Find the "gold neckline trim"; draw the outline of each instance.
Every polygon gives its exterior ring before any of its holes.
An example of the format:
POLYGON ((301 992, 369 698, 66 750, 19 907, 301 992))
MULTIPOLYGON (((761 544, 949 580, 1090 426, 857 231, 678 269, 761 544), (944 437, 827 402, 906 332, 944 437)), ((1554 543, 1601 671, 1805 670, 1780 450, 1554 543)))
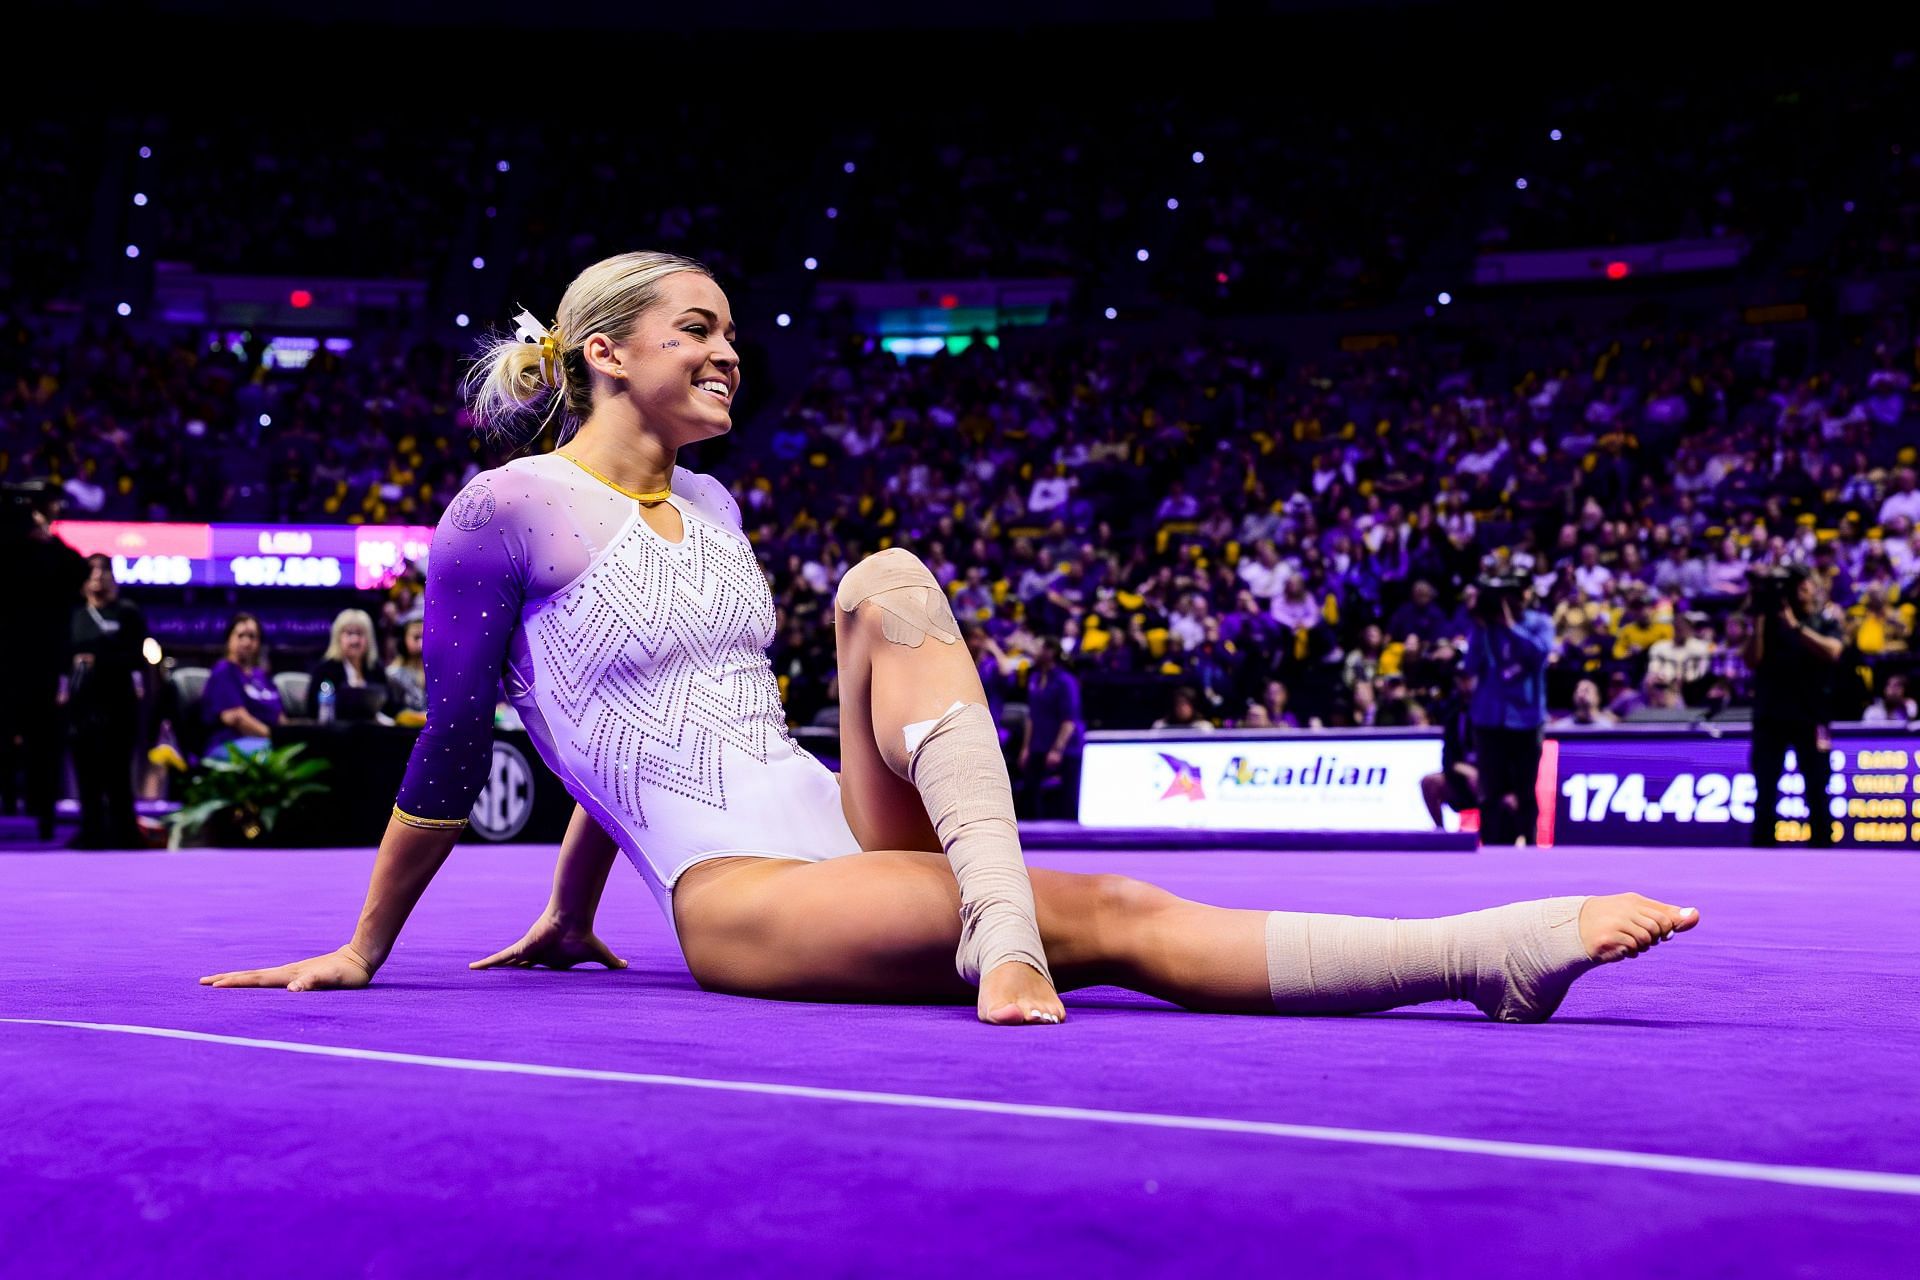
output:
POLYGON ((576 457, 562 453, 556 455, 567 459, 596 479, 625 496, 646 505, 652 505, 664 502, 671 496, 671 488, 653 492, 642 492, 628 489, 585 463, 576 457))

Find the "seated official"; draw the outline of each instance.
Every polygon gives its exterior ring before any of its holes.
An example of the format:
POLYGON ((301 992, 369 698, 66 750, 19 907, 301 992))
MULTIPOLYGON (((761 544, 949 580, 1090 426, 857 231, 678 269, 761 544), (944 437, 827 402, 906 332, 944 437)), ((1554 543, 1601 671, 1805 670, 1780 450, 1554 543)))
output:
POLYGON ((306 698, 305 716, 319 720, 321 684, 330 684, 334 692, 334 717, 336 721, 394 723, 387 713, 390 693, 386 675, 376 658, 371 617, 360 609, 341 610, 333 622, 329 646, 320 662, 312 668, 306 698))
POLYGON ((424 621, 418 617, 407 621, 403 630, 399 657, 385 669, 389 693, 390 712, 396 715, 406 711, 424 713, 427 708, 424 661, 424 621))
POLYGON ((201 716, 211 728, 205 754, 210 757, 224 752, 231 744, 248 753, 270 747, 272 727, 283 718, 280 696, 265 661, 262 628, 254 614, 236 613, 226 629, 226 656, 212 667, 200 700, 201 716))

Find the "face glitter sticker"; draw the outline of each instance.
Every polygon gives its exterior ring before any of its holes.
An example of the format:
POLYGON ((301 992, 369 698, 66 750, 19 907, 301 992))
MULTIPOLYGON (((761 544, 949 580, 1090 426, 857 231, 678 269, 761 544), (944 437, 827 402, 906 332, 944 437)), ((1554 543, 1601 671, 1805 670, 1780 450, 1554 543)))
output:
POLYGON ((682 344, 677 340, 672 340, 661 343, 662 349, 666 349, 677 348, 682 344))
POLYGON ((496 503, 489 487, 483 484, 470 485, 456 500, 451 513, 453 521, 457 527, 465 531, 475 531, 487 525, 495 515, 496 503))

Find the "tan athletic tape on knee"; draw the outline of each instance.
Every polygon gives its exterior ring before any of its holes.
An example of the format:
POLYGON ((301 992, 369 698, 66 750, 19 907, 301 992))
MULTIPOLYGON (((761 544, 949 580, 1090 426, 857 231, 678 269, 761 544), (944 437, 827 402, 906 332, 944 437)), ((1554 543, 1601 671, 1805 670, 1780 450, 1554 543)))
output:
POLYGON ((891 548, 865 558, 844 575, 835 596, 839 609, 852 614, 869 603, 881 612, 883 635, 892 643, 918 648, 929 634, 948 644, 957 643, 961 636, 945 594, 936 579, 916 556, 902 548, 891 548))
POLYGON ((1565 897, 1520 903, 1438 919, 1405 920, 1287 912, 1270 912, 1266 927, 1270 987, 1275 1008, 1284 1013, 1372 1012, 1433 1000, 1465 998, 1498 1021, 1537 1022, 1550 1016, 1575 978, 1594 965, 1580 938, 1578 919, 1585 897, 1565 897))
POLYGON ((953 868, 960 889, 962 930, 955 966, 962 977, 977 985, 982 975, 1011 960, 1026 963, 1051 980, 1038 929, 1031 883, 1021 853, 1011 791, 994 724, 987 709, 978 703, 961 703, 941 716, 910 753, 907 776, 917 789, 953 868))

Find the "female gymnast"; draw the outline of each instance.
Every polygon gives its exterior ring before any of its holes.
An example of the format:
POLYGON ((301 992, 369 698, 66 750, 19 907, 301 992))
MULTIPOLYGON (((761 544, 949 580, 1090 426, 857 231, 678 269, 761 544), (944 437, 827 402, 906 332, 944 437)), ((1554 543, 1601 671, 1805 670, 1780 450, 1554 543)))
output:
POLYGON ((675 464, 679 448, 728 431, 742 376, 727 297, 701 264, 667 254, 633 252, 591 265, 566 290, 553 331, 523 312, 517 337, 497 339, 465 381, 477 421, 496 425, 550 397, 563 416, 560 447, 475 476, 446 511, 434 536, 426 605, 427 723, 412 753, 352 941, 332 953, 269 969, 214 974, 202 984, 308 989, 365 987, 384 963, 407 916, 451 850, 488 773, 495 693, 501 679, 545 760, 579 804, 560 851, 549 906, 520 942, 472 966, 623 964, 593 933, 593 917, 616 851, 631 859, 663 906, 694 979, 706 990, 765 997, 857 1001, 973 1002, 982 1022, 1059 1023, 1066 1014, 1056 991, 1106 983, 1136 989, 1193 1010, 1300 1013, 1373 1011, 1438 999, 1466 999, 1499 1021, 1547 1019, 1575 979, 1595 965, 1634 956, 1697 923, 1700 914, 1633 894, 1544 899, 1429 921, 1213 908, 1128 878, 1024 868, 1006 770, 978 675, 940 587, 916 555, 895 547, 862 560, 839 583, 835 609, 843 762, 838 778, 790 739, 766 649, 776 626, 771 595, 728 490, 675 464))

